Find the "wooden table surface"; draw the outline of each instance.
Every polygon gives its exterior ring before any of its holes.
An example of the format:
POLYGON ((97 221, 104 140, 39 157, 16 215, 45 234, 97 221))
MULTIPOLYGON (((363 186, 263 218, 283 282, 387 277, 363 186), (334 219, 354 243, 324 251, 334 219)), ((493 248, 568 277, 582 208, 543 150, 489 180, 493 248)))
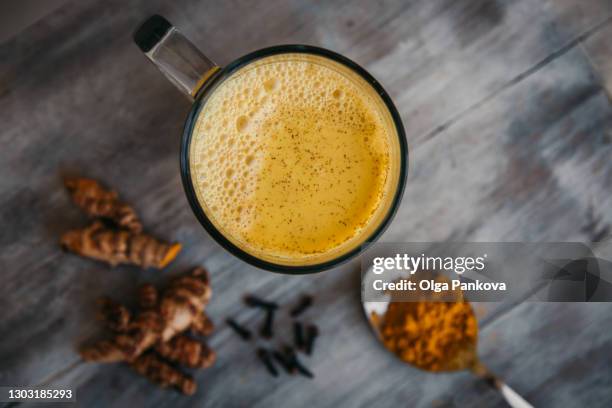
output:
MULTIPOLYGON (((0 45, 0 233, 2 281, 0 288, 0 385, 49 385, 75 388, 79 406, 229 406, 464 407, 505 406, 499 395, 467 373, 429 375, 398 362, 379 345, 367 327, 359 301, 359 267, 357 261, 319 275, 294 277, 268 273, 244 264, 220 248, 198 224, 183 194, 178 167, 179 135, 190 104, 133 45, 130 34, 139 22, 155 12, 165 15, 214 60, 223 65, 251 50, 282 43, 304 43, 326 47, 348 56, 368 69, 391 94, 404 120, 411 151, 410 173, 403 203, 383 241, 483 240, 498 241, 590 241, 596 237, 587 220, 595 218, 602 227, 612 222, 612 2, 605 0, 463 0, 318 1, 276 0, 79 1, 72 1, 0 45), (126 303, 142 281, 164 282, 198 263, 211 270, 214 295, 208 311, 219 324, 229 315, 248 322, 258 318, 239 304, 240 295, 248 291, 289 303, 304 291, 315 293, 318 301, 307 317, 318 324, 322 333, 315 355, 305 361, 316 374, 316 379, 267 377, 252 350, 221 323, 209 342, 219 355, 215 368, 195 373, 200 388, 193 398, 158 389, 123 366, 81 363, 74 349, 102 332, 94 317, 94 299, 107 293, 126 303), (59 251, 58 238, 63 231, 86 222, 64 192, 60 176, 69 172, 95 177, 115 187, 141 214, 149 232, 184 243, 185 250, 163 273, 122 266, 114 269, 59 251)), ((477 305, 481 326, 480 343, 482 360, 537 407, 612 406, 612 304, 542 303, 528 302, 477 305)))

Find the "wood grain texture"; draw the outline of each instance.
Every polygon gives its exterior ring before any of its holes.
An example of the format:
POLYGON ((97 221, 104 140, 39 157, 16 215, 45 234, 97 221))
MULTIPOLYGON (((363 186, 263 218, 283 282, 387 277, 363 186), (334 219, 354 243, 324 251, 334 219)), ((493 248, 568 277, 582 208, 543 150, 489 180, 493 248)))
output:
POLYGON ((610 40, 612 33, 612 23, 607 25, 584 42, 584 46, 594 66, 601 76, 609 95, 612 95, 612 43, 610 40))
POLYGON ((544 9, 553 16, 556 22, 557 29, 570 39, 581 34, 585 33, 607 21, 612 17, 612 3, 606 0, 591 0, 587 1, 581 0, 544 0, 544 9))
MULTIPOLYGON (((0 292, 0 384, 48 384, 74 387, 81 406, 307 406, 502 406, 499 396, 465 373, 432 376, 399 364, 377 344, 365 323, 359 303, 359 273, 356 261, 320 275, 297 277, 274 275, 248 266, 221 250, 198 225, 183 195, 178 172, 178 135, 190 105, 131 44, 130 33, 139 21, 156 11, 166 16, 218 63, 224 64, 251 50, 279 43, 307 43, 335 49, 362 64, 388 88, 406 124, 411 150, 411 169, 405 199, 394 222, 385 235, 384 240, 587 240, 589 234, 582 231, 588 211, 595 211, 604 223, 612 223, 612 107, 601 82, 610 53, 604 44, 605 25, 584 43, 595 64, 590 64, 579 44, 580 34, 605 22, 606 2, 536 1, 351 1, 317 2, 271 0, 254 6, 248 1, 207 2, 185 1, 73 1, 0 47, 0 175, 1 264, 5 275, 0 292), (220 355, 216 368, 195 374, 201 387, 192 399, 157 389, 125 367, 79 364, 74 348, 101 333, 93 317, 93 300, 104 293, 127 302, 140 282, 153 281, 161 284, 197 263, 211 270, 214 292, 209 311, 220 325, 210 342, 220 355), (58 251, 57 239, 63 230, 86 222, 61 187, 61 174, 75 172, 99 178, 115 188, 141 212, 147 230, 163 238, 182 241, 186 250, 163 274, 126 267, 111 269, 58 251), (259 318, 236 301, 247 290, 288 303, 304 291, 318 294, 316 306, 308 315, 323 331, 315 355, 306 362, 318 374, 313 382, 303 378, 275 379, 266 377, 253 352, 220 323, 227 315, 256 324, 259 318)), ((610 305, 552 305, 530 303, 518 305, 483 305, 478 309, 484 326, 482 341, 484 361, 539 406, 609 405, 612 397, 604 367, 610 362, 612 333, 598 329, 610 324, 610 305)))

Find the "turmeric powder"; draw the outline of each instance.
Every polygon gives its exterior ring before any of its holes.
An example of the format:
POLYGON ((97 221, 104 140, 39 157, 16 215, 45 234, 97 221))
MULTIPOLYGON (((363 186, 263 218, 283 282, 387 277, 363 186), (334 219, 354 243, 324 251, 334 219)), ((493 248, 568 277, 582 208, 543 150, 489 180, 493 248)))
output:
POLYGON ((386 348, 391 351, 403 360, 419 368, 432 372, 451 371, 468 368, 477 363, 476 345, 478 328, 476 318, 470 305, 458 292, 456 301, 436 301, 421 299, 417 301, 391 302, 383 316, 373 314, 372 318, 374 323, 379 327, 379 334, 386 348))

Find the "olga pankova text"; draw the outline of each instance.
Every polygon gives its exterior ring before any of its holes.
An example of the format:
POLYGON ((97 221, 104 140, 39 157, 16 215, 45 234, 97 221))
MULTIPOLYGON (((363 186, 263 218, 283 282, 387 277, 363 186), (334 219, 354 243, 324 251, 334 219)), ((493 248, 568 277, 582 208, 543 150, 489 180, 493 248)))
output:
POLYGON ((458 279, 454 279, 449 282, 442 282, 431 279, 425 279, 416 281, 408 279, 402 279, 392 282, 387 282, 381 279, 373 280, 373 289, 377 291, 432 291, 438 293, 451 290, 460 290, 465 292, 476 291, 506 291, 507 287, 505 282, 483 282, 478 280, 467 282, 463 282, 458 279))

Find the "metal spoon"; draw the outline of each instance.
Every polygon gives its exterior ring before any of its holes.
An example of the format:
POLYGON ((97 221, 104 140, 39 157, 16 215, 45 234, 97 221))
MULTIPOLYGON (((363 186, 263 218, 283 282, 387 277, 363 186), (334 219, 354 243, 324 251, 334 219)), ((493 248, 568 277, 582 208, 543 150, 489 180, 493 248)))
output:
MULTIPOLYGON (((446 362, 445 366, 439 371, 446 371, 469 370, 479 377, 485 380, 500 392, 510 406, 514 408, 534 408, 529 403, 483 365, 478 358, 476 341, 473 343, 464 345, 459 352, 455 354, 454 358, 446 362)), ((381 331, 380 323, 384 319, 372 317, 376 316, 383 317, 391 303, 391 296, 388 295, 376 302, 366 301, 362 301, 363 308, 369 323, 376 335, 383 345, 381 331)), ((423 366, 417 368, 426 369, 423 366)), ((369 270, 366 274, 370 273, 369 270)))

